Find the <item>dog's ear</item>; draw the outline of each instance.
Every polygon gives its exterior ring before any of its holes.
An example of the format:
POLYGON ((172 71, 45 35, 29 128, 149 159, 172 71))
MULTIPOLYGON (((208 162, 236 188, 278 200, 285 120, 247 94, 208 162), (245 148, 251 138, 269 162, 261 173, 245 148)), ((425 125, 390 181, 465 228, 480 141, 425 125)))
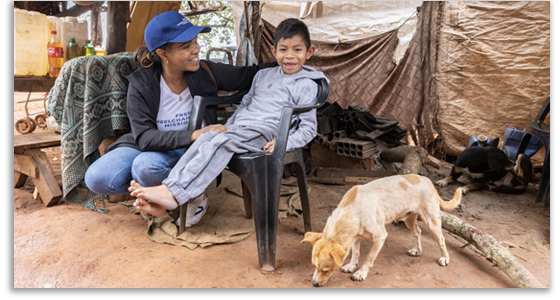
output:
POLYGON ((498 148, 499 142, 500 140, 498 136, 497 138, 496 138, 490 143, 489 147, 493 147, 498 148))
POLYGON ((341 245, 337 244, 335 244, 332 249, 330 253, 330 254, 333 258, 335 262, 338 266, 342 266, 344 262, 344 259, 346 255, 346 251, 343 249, 341 245))
POLYGON ((310 242, 313 246, 315 243, 315 242, 321 238, 322 238, 323 234, 324 233, 306 232, 304 238, 300 243, 301 244, 303 244, 305 242, 310 242))

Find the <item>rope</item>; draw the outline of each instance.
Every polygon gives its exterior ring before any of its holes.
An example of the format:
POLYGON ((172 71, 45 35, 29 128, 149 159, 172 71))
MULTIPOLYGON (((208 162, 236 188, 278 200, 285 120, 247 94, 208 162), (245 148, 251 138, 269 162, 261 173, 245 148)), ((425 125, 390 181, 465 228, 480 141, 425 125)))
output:
POLYGON ((408 20, 418 13, 418 10, 415 10, 412 15, 407 18, 396 30, 398 31, 408 20))

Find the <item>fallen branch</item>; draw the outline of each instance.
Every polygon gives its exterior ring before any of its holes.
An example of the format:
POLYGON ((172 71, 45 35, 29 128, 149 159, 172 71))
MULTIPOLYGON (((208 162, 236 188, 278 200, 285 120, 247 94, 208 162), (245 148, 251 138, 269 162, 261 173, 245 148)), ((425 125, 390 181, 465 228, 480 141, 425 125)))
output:
POLYGON ((403 164, 399 174, 418 174, 422 165, 429 165, 439 169, 441 165, 441 162, 428 154, 427 150, 421 147, 415 146, 408 146, 404 145, 398 147, 386 149, 380 155, 383 160, 390 162, 402 162, 403 164))
POLYGON ((467 247, 472 250, 476 253, 483 257, 485 257, 484 253, 483 253, 467 241, 464 239, 450 232, 447 232, 449 235, 458 240, 466 244, 461 247, 462 248, 467 247))
POLYGON ((513 255, 520 259, 526 262, 528 262, 528 260, 518 255, 515 254, 513 255))
POLYGON ((492 262, 504 272, 518 287, 525 288, 545 288, 545 286, 528 271, 509 251, 505 245, 491 236, 476 228, 457 217, 447 213, 440 211, 442 219, 442 228, 464 239, 481 251, 486 259, 492 262))

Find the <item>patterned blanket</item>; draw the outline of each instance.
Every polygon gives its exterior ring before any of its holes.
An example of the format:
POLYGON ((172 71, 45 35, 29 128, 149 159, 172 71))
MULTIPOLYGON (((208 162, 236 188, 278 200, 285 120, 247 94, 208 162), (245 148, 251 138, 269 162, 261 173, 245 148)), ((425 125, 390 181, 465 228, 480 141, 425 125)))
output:
POLYGON ((136 69, 133 59, 134 52, 123 52, 106 56, 86 56, 73 59, 65 63, 49 94, 47 110, 56 120, 61 127, 61 153, 63 196, 66 201, 89 208, 95 211, 107 213, 107 209, 97 207, 94 200, 96 196, 106 197, 94 193, 87 188, 84 182, 84 176, 87 169, 92 163, 100 157, 98 147, 105 138, 117 136, 117 131, 130 131, 130 126, 126 112, 126 100, 128 85, 127 75, 136 69))

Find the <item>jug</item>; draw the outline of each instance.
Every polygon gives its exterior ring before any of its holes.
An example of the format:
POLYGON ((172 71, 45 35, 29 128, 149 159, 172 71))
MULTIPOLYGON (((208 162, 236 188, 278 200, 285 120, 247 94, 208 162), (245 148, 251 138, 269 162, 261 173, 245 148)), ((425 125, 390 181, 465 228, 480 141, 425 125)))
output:
POLYGON ((46 15, 37 12, 20 9, 14 9, 14 75, 26 76, 24 75, 44 76, 47 74, 49 66, 48 61, 47 44, 50 40, 50 33, 49 22, 46 15))
MULTIPOLYGON (((517 127, 511 126, 505 129, 504 136, 504 140, 503 149, 506 153, 509 158, 513 160, 517 160, 515 156, 520 145, 523 135, 525 131, 525 127, 521 132, 517 127)), ((524 152, 527 156, 532 157, 543 145, 541 141, 537 138, 533 136, 530 140, 528 146, 524 152)))
POLYGON ((481 136, 474 136, 468 139, 467 142, 467 148, 473 146, 485 147, 491 144, 493 140, 494 139, 490 139, 483 135, 479 135, 481 136))

